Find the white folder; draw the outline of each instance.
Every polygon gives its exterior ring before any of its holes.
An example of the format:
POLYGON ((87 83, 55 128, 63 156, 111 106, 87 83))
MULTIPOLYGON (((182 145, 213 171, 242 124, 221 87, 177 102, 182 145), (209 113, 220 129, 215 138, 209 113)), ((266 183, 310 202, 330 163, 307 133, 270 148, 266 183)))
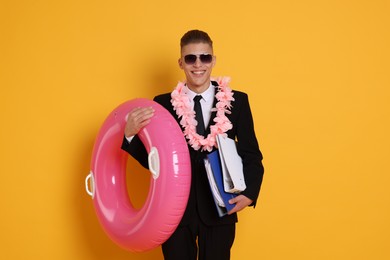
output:
POLYGON ((226 192, 233 193, 238 193, 244 191, 246 188, 245 180, 244 177, 242 160, 237 151, 235 140, 229 138, 222 135, 217 135, 218 150, 220 157, 223 176, 224 182, 224 188, 226 192))

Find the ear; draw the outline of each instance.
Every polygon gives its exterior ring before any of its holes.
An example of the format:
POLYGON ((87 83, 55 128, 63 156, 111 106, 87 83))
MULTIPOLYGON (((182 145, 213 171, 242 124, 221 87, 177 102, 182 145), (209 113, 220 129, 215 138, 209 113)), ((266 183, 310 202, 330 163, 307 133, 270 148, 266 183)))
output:
POLYGON ((212 67, 213 69, 216 64, 216 56, 213 56, 213 57, 212 67))
POLYGON ((181 58, 178 59, 178 64, 181 69, 183 69, 183 63, 181 58))

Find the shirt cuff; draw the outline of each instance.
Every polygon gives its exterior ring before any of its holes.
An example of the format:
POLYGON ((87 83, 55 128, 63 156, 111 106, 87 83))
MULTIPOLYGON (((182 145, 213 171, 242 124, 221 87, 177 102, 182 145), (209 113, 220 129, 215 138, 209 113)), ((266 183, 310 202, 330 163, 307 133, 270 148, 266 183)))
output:
POLYGON ((134 137, 135 136, 126 137, 125 135, 125 137, 129 144, 131 142, 134 137))

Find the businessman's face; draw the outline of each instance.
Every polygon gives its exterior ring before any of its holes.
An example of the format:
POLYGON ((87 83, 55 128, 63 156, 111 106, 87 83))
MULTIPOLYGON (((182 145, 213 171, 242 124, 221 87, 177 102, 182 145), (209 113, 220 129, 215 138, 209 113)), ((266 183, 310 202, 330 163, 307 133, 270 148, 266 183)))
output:
POLYGON ((211 46, 207 43, 192 43, 182 47, 181 52, 181 56, 178 62, 180 67, 184 72, 186 77, 187 85, 191 90, 197 93, 202 93, 209 87, 210 83, 210 78, 212 70, 215 65, 216 59, 213 55, 213 50, 211 46))

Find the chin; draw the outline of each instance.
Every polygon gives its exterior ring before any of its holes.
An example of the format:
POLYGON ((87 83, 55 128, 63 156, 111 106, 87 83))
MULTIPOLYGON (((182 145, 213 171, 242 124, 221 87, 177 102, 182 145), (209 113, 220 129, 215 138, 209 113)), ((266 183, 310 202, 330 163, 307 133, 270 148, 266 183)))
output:
POLYGON ((204 86, 204 85, 209 83, 210 77, 209 75, 203 75, 202 77, 198 78, 191 77, 191 83, 194 87, 195 86, 199 87, 204 86))
POLYGON ((206 86, 207 84, 207 88, 209 84, 208 81, 204 81, 200 82, 192 82, 189 84, 195 88, 202 88, 206 86))

